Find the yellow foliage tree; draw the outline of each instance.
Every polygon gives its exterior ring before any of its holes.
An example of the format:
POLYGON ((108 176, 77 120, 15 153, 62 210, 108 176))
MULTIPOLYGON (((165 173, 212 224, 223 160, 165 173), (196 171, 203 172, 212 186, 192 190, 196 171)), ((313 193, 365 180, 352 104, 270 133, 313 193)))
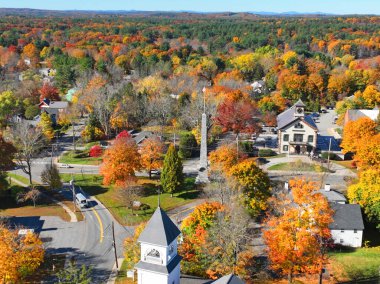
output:
POLYGON ((22 237, 19 236, 17 231, 9 230, 3 226, 0 226, 0 280, 4 283, 20 283, 20 280, 34 272, 40 265, 43 261, 44 257, 44 251, 42 242, 34 233, 28 233, 22 237))
POLYGON ((54 138, 54 130, 52 126, 52 121, 50 117, 50 115, 45 112, 43 112, 40 117, 40 121, 38 125, 41 128, 42 132, 47 139, 50 140, 54 138))
POLYGON ((160 169, 161 168, 163 163, 162 159, 163 155, 164 147, 163 143, 157 138, 156 137, 152 137, 147 139, 142 143, 141 151, 140 149, 141 157, 141 164, 144 169, 148 171, 149 175, 149 178, 151 178, 151 171, 156 169, 160 169))

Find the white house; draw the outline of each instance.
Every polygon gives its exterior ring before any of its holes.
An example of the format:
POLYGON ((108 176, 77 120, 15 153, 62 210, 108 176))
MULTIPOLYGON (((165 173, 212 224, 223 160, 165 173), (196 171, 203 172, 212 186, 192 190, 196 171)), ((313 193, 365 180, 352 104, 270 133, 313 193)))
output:
POLYGON ((305 154, 314 151, 317 146, 317 137, 318 129, 313 119, 310 115, 305 116, 305 106, 300 99, 298 102, 288 109, 277 116, 278 139, 279 151, 280 153, 299 154, 305 154))
POLYGON ((135 267, 137 269, 138 279, 138 284, 149 284, 153 283, 158 284, 180 284, 180 265, 181 257, 177 253, 177 238, 181 233, 177 226, 176 226, 162 209, 158 207, 142 233, 141 234, 138 240, 141 245, 141 251, 140 260, 135 267))
POLYGON ((333 223, 331 223, 329 227, 331 231, 332 238, 335 244, 340 244, 345 246, 356 247, 361 247, 364 227, 360 206, 357 204, 344 204, 334 203, 336 204, 331 204, 331 208, 334 210, 333 223))

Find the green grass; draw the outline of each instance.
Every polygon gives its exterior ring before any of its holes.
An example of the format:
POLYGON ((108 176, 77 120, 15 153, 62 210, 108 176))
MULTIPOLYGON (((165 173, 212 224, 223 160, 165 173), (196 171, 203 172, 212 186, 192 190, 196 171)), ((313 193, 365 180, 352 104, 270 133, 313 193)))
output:
MULTIPOLYGON (((127 278, 127 263, 128 262, 124 261, 123 262, 117 276, 115 284, 132 284, 134 283, 132 279, 133 278, 127 278)), ((135 279, 136 281, 136 278, 135 279)))
MULTIPOLYGON (((78 174, 74 176, 75 184, 81 186, 84 191, 95 197, 107 207, 113 215, 121 224, 128 225, 134 225, 146 221, 150 218, 158 204, 157 191, 159 187, 158 180, 143 178, 138 178, 138 184, 142 186, 143 189, 137 199, 144 204, 146 204, 151 208, 144 210, 134 210, 132 215, 132 210, 126 207, 120 197, 120 191, 112 186, 106 186, 102 185, 102 177, 98 175, 84 175, 78 174)), ((194 184, 195 180, 194 178, 186 178, 183 186, 183 190, 174 194, 172 198, 169 193, 162 193, 160 196, 160 206, 166 211, 186 204, 192 201, 198 197, 199 193, 194 184)), ((72 178, 71 174, 61 174, 62 180, 66 182, 72 178)))
POLYGON ((20 182, 25 184, 27 185, 31 184, 29 182, 29 179, 23 176, 17 174, 11 173, 7 173, 7 175, 13 179, 20 181, 20 182))
POLYGON ((331 264, 334 274, 337 279, 341 281, 350 280, 354 280, 373 277, 379 276, 380 260, 380 247, 374 247, 370 248, 362 248, 354 249, 346 251, 338 252, 334 252, 330 253, 331 260, 331 264))
POLYGON ((356 173, 358 172, 356 167, 352 165, 353 161, 352 160, 348 160, 340 161, 332 160, 332 162, 344 167, 351 170, 352 171, 356 173))
POLYGON ((286 157, 288 155, 284 153, 283 154, 279 154, 275 156, 262 157, 267 159, 269 159, 267 160, 273 159, 286 157))
POLYGON ((273 170, 292 171, 297 171, 322 172, 326 172, 329 170, 328 169, 315 164, 310 163, 306 163, 299 161, 295 161, 297 162, 281 163, 272 166, 267 169, 269 170, 273 170))
POLYGON ((59 163, 72 164, 94 165, 98 165, 102 162, 102 158, 100 157, 90 157, 88 156, 88 152, 87 150, 81 151, 76 150, 78 151, 69 151, 63 154, 59 159, 59 163))

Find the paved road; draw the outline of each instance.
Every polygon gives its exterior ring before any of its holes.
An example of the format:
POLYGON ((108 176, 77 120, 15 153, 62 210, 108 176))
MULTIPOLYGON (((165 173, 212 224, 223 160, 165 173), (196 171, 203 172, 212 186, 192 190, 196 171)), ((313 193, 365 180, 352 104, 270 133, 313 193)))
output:
MULTIPOLYGON (((118 258, 122 257, 123 240, 128 236, 132 234, 132 230, 123 227, 117 223, 106 208, 95 200, 88 196, 91 201, 91 206, 82 210, 85 220, 77 223, 65 222, 58 217, 17 217, 13 218, 15 223, 29 228, 34 228, 40 235, 48 253, 57 254, 66 254, 69 258, 73 257, 79 264, 84 264, 93 266, 92 283, 106 283, 110 275, 115 263, 114 251, 112 247, 113 242, 112 237, 112 221, 114 221, 117 252, 118 258)), ((71 191, 63 190, 62 193, 68 198, 72 198, 71 191)), ((78 192, 81 189, 77 188, 78 192)), ((52 281, 55 279, 48 279, 52 281)))

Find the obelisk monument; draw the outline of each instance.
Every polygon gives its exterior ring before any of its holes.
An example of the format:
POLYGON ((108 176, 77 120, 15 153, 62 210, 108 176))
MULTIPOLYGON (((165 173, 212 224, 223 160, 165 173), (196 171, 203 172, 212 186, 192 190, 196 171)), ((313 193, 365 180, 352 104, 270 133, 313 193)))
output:
POLYGON ((196 182, 199 183, 209 183, 207 167, 208 169, 207 148, 207 118, 205 104, 205 96, 204 98, 204 111, 202 115, 201 126, 201 139, 200 156, 200 160, 198 172, 198 177, 197 175, 196 182))

